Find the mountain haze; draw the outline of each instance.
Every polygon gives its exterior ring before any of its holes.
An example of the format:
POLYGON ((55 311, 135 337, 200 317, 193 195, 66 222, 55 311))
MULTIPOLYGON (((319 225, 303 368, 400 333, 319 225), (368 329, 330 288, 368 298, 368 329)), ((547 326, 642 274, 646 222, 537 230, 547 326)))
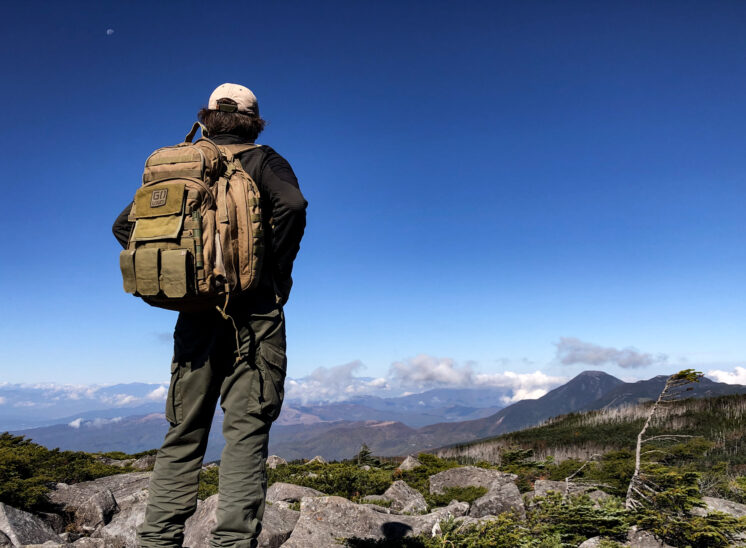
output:
MULTIPOLYGON (((280 420, 272 427, 269 451, 287 459, 306 458, 319 454, 328 459, 350 458, 364 442, 378 455, 402 455, 495 436, 537 425, 553 417, 582 410, 609 408, 654 399, 660 392, 667 377, 660 376, 644 381, 628 383, 601 371, 586 371, 537 399, 519 401, 485 417, 467 421, 443 422, 420 427, 413 427, 393 418, 404 412, 401 407, 387 416, 382 410, 375 410, 375 420, 322 420, 312 412, 313 406, 287 409, 299 413, 304 420, 304 424, 284 424, 280 420)), ((144 417, 127 417, 109 421, 76 421, 74 426, 67 424, 16 432, 46 446, 93 451, 116 450, 135 452, 159 446, 167 427, 163 414, 144 417)), ((746 386, 720 383, 704 378, 686 397, 705 397, 746 392, 746 386)), ((208 448, 208 460, 218 458, 223 444, 220 434, 222 415, 217 412, 208 448)), ((390 405, 379 401, 357 398, 356 402, 365 401, 367 407, 357 403, 335 404, 337 412, 348 412, 348 419, 362 413, 364 408, 372 409, 371 405, 390 405)), ((403 404, 405 408, 421 400, 412 399, 403 404)))

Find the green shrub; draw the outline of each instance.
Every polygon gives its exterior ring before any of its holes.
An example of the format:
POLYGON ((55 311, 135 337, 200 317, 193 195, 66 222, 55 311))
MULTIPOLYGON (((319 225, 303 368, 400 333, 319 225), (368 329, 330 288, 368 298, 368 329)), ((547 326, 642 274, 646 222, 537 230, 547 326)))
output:
POLYGON ((219 467, 215 466, 201 470, 199 477, 198 495, 198 499, 203 500, 213 495, 218 493, 219 481, 219 467))
POLYGON ((116 460, 125 460, 132 457, 132 456, 120 451, 109 451, 111 452, 98 453, 99 456, 108 458, 116 460))
POLYGON ((392 471, 375 468, 364 470, 351 463, 329 463, 320 465, 308 465, 290 464, 272 469, 268 469, 268 485, 278 482, 286 482, 316 489, 328 495, 340 496, 353 500, 357 500, 363 496, 381 494, 392 484, 392 471))
POLYGON ((430 454, 420 453, 417 458, 423 465, 408 471, 396 471, 393 475, 393 479, 399 479, 403 480, 413 488, 419 491, 425 496, 429 496, 429 476, 436 474, 445 470, 460 466, 455 460, 443 459, 430 454))
POLYGON ((676 546, 696 548, 717 548, 729 546, 733 543, 737 534, 746 532, 746 518, 738 518, 718 512, 711 513, 703 517, 679 515, 649 509, 637 514, 637 524, 642 528, 652 532, 667 543, 676 546))
POLYGON ((37 511, 47 509, 48 505, 46 495, 54 484, 60 482, 69 484, 132 471, 131 467, 120 467, 105 465, 96 460, 95 456, 84 452, 62 451, 58 449, 50 450, 21 436, 14 436, 6 432, 0 435, 0 501, 25 511, 37 511))
POLYGON ((452 500, 471 503, 482 496, 487 493, 487 489, 483 487, 478 487, 470 486, 468 487, 452 487, 447 489, 441 494, 429 494, 425 496, 426 501, 429 507, 447 506, 452 500))
POLYGON ((623 539, 627 532, 629 525, 628 518, 620 500, 611 498, 599 506, 594 505, 592 500, 585 494, 565 497, 555 492, 550 492, 546 497, 537 496, 533 500, 534 506, 528 516, 528 521, 535 532, 541 534, 556 534, 564 544, 576 546, 587 539, 596 536, 600 536, 623 539))

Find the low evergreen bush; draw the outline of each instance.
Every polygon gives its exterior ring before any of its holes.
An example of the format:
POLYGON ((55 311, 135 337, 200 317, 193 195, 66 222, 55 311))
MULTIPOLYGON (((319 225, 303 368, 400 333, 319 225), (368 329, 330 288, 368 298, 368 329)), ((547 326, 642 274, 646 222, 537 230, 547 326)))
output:
POLYGON ((70 484, 133 471, 131 467, 121 467, 106 465, 98 461, 95 456, 84 452, 62 451, 58 449, 50 450, 21 436, 15 436, 5 432, 0 435, 0 502, 27 511, 40 511, 48 508, 47 494, 54 483, 66 483, 70 484))

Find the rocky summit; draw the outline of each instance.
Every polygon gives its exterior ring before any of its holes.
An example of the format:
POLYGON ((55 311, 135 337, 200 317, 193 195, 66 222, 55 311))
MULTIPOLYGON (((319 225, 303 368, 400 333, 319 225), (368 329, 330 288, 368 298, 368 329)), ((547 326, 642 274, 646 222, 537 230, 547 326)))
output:
MULTIPOLYGON (((531 505, 537 496, 543 496, 555 491, 564 496, 581 493, 595 494, 589 487, 537 479, 533 491, 521 495, 516 484, 516 475, 472 466, 462 466, 445 470, 428 476, 429 491, 434 494, 443 494, 454 488, 479 487, 484 494, 469 503, 453 500, 443 506, 429 508, 423 494, 402 480, 396 480, 381 494, 362 497, 359 504, 341 496, 330 496, 318 490, 285 482, 275 482, 269 487, 259 546, 263 548, 337 548, 347 539, 393 540, 419 535, 441 536, 443 524, 455 524, 461 530, 485 524, 507 511, 518 520, 526 520, 527 504, 531 505)), ((71 485, 57 483, 49 497, 58 511, 36 515, 0 503, 0 547, 25 547, 60 546, 82 548, 136 548, 136 527, 143 521, 150 472, 136 472, 116 475, 71 485)), ((192 548, 208 548, 210 531, 216 522, 218 494, 199 501, 196 512, 185 524, 185 546, 192 548)), ((736 517, 746 516, 746 505, 706 496, 706 507, 699 510, 701 516, 717 510, 736 517)), ((666 547, 647 532, 632 527, 623 546, 638 547, 666 547)), ((589 538, 581 545, 585 548, 602 545, 602 538, 589 538)))

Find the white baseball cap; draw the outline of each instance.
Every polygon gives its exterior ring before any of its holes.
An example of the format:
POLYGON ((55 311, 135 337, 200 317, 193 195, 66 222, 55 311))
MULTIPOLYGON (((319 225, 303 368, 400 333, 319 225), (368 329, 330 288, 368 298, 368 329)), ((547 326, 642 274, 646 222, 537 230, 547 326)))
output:
POLYGON ((256 97, 251 90, 241 85, 229 83, 224 83, 216 88, 209 97, 208 110, 219 110, 218 101, 221 99, 230 99, 236 102, 237 106, 237 112, 258 115, 258 105, 256 97))

